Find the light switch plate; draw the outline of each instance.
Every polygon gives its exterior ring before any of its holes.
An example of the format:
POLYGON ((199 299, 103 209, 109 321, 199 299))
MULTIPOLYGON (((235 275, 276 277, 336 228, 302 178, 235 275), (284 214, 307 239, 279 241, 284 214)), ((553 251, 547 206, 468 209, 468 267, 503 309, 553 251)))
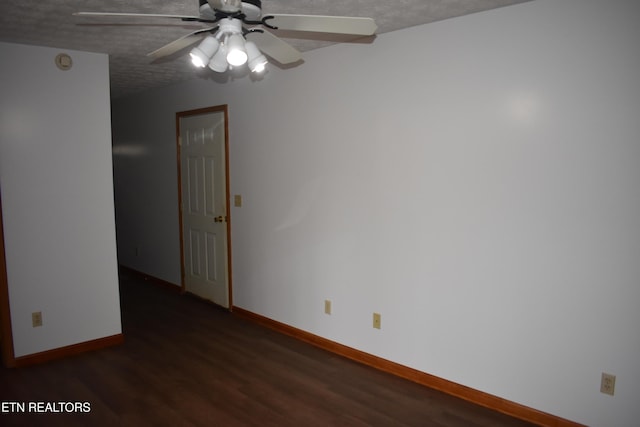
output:
POLYGON ((381 329, 381 314, 373 312, 373 328, 377 329, 381 329))
POLYGON ((325 314, 331 315, 332 308, 331 305, 331 301, 329 300, 325 300, 324 305, 324 310, 325 314))

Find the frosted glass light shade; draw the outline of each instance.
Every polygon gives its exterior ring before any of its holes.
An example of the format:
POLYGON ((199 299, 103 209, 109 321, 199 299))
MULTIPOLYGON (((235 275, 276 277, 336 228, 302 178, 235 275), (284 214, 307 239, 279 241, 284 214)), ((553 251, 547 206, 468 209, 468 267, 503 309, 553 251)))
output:
POLYGON ((226 47, 223 45, 210 60, 208 65, 210 69, 216 72, 222 73, 226 71, 228 67, 228 64, 226 56, 226 47))
POLYGON ((216 52, 219 48, 220 44, 216 38, 212 36, 207 36, 200 44, 200 45, 192 49, 190 53, 191 59, 193 64, 198 67, 205 67, 211 58, 216 52))
POLYGON ((247 41, 245 44, 246 51, 248 56, 248 63, 249 69, 253 72, 259 73, 263 71, 265 67, 268 62, 266 57, 264 56, 253 42, 247 41))

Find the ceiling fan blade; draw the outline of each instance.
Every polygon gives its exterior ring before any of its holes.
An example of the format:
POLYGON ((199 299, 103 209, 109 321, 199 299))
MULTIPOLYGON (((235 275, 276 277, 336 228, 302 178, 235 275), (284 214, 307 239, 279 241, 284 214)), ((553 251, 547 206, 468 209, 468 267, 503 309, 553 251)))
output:
POLYGON ((157 59, 168 56, 185 48, 199 41, 203 38, 205 33, 210 32, 213 28, 208 28, 195 31, 171 42, 165 45, 154 51, 147 54, 147 56, 157 59))
POLYGON ((270 14, 266 20, 267 24, 283 30, 305 31, 342 34, 348 34, 368 36, 375 33, 377 26, 372 18, 334 16, 306 15, 270 14))
POLYGON ((300 52, 288 43, 267 31, 261 32, 256 31, 254 32, 250 32, 246 35, 246 39, 254 42, 262 52, 281 64, 285 65, 297 62, 301 60, 302 56, 300 52))
POLYGON ((76 12, 72 14, 75 16, 86 16, 109 17, 132 17, 155 18, 169 18, 176 19, 197 20, 201 18, 197 16, 177 15, 156 14, 134 13, 105 12, 76 12))

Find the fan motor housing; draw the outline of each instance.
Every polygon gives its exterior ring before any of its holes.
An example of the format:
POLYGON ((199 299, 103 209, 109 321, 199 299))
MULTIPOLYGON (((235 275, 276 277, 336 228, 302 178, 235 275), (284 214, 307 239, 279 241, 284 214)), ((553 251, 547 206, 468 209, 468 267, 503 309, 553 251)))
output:
MULTIPOLYGON (((246 6, 247 5, 251 5, 261 10, 261 0, 244 0, 242 1, 244 9, 246 6)), ((200 7, 209 3, 207 0, 199 0, 199 5, 200 7)))
POLYGON ((245 4, 249 4, 254 6, 258 8, 259 9, 261 9, 261 0, 243 0, 243 6, 244 8, 245 4))

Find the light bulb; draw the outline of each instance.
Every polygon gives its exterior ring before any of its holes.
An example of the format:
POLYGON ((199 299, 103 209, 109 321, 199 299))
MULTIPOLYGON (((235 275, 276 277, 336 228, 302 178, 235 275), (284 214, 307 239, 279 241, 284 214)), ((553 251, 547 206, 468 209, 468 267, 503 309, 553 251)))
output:
POLYGON ((228 63, 232 66, 240 66, 246 63, 248 56, 244 46, 244 39, 241 35, 237 34, 233 34, 228 37, 226 47, 227 45, 227 59, 228 63))

